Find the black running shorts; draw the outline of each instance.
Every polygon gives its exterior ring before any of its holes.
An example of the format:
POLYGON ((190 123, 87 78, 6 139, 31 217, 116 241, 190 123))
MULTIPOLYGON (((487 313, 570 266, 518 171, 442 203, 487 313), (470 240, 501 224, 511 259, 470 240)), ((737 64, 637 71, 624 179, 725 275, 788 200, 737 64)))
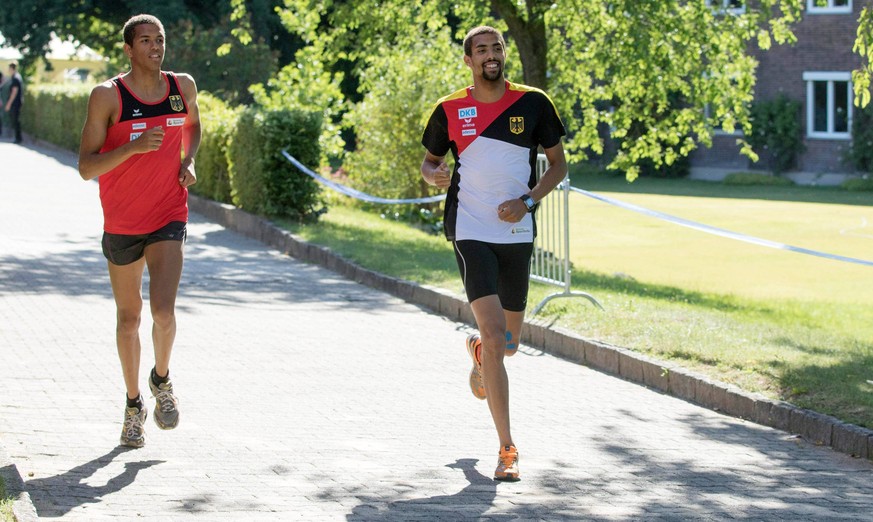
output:
POLYGON ((523 312, 526 307, 529 284, 529 275, 533 244, 529 243, 495 244, 472 240, 454 241, 454 247, 456 258, 465 289, 468 301, 472 302, 479 298, 496 294, 500 300, 502 308, 509 311, 523 312))
POLYGON ((173 221, 156 231, 149 234, 129 235, 104 233, 102 240, 102 247, 104 255, 110 262, 116 265, 126 265, 134 262, 143 257, 145 248, 149 245, 157 242, 166 240, 185 241, 187 236, 186 222, 173 221))

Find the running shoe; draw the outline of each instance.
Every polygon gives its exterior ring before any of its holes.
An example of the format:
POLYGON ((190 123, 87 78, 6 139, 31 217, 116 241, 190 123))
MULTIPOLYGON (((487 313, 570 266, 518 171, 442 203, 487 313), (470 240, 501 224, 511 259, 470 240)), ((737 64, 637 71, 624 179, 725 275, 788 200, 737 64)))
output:
POLYGON ((149 386, 153 396, 156 400, 156 405, 154 413, 154 419, 159 428, 166 430, 172 429, 176 427, 179 421, 178 400, 173 393, 172 381, 168 380, 160 385, 155 385, 151 378, 148 378, 149 386))
POLYGON ((147 410, 144 405, 142 408, 130 407, 126 407, 125 410, 122 433, 120 439, 121 445, 137 448, 142 448, 145 444, 145 435, 144 424, 147 417, 147 410))
POLYGON ((494 479, 500 481, 514 482, 520 480, 519 473, 518 456, 518 452, 515 446, 507 445, 500 449, 499 453, 498 464, 494 474, 494 479))
POLYGON ((478 399, 482 400, 486 399, 486 392, 481 371, 481 340, 478 333, 473 333, 468 336, 466 340, 466 346, 468 353, 473 361, 473 366, 470 372, 469 379, 469 384, 473 395, 478 399))

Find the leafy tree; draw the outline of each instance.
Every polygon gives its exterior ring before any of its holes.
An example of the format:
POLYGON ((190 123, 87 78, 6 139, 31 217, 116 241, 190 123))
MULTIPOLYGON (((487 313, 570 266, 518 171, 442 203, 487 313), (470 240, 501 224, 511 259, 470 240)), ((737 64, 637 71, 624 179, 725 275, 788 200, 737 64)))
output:
POLYGON ((873 5, 869 2, 862 10, 859 20, 859 26, 856 39, 853 50, 861 56, 863 62, 861 67, 852 73, 853 87, 855 95, 855 104, 863 108, 869 104, 870 100, 871 77, 873 79, 873 5))
POLYGON ((262 81, 275 73, 277 69, 277 52, 271 50, 261 38, 245 46, 231 35, 231 22, 227 17, 222 23, 208 29, 195 26, 189 21, 182 21, 166 29, 172 39, 168 44, 167 55, 164 62, 164 69, 187 72, 197 80, 198 89, 210 92, 229 103, 250 104, 254 98, 249 92, 250 84, 262 81), (222 52, 215 51, 225 45, 222 52))
POLYGON ((197 0, 169 0, 149 4, 136 0, 17 0, 4 3, 0 13, 0 30, 9 44, 19 49, 23 55, 22 64, 27 74, 47 52, 52 32, 64 39, 74 39, 109 58, 107 76, 127 69, 127 60, 122 51, 121 27, 131 15, 141 12, 153 13, 164 23, 168 33, 168 51, 165 63, 166 68, 189 72, 196 78, 201 89, 214 92, 231 102, 249 102, 251 98, 247 91, 249 85, 264 81, 278 69, 277 58, 286 57, 302 45, 301 39, 289 38, 275 10, 281 0, 224 0, 216 2, 197 0), (236 4, 246 7, 246 11, 231 19, 236 4), (244 32, 251 37, 244 43, 236 36, 244 32))
POLYGON ((173 0, 147 4, 137 0, 16 0, 6 2, 0 12, 0 30, 10 44, 18 49, 24 56, 23 62, 31 64, 48 52, 52 32, 63 38, 70 36, 108 57, 121 57, 120 31, 122 25, 131 15, 141 12, 147 12, 156 16, 168 27, 184 20, 191 20, 195 25, 211 27, 231 12, 229 2, 213 2, 173 0))
POLYGON ((426 38, 416 38, 372 55, 368 60, 368 66, 361 77, 361 88, 366 93, 363 100, 348 113, 345 121, 355 129, 358 150, 344 163, 353 184, 362 190, 393 198, 411 198, 424 197, 433 193, 432 189, 421 177, 419 169, 423 153, 420 144, 421 134, 428 112, 438 98, 446 94, 446 90, 462 88, 465 68, 460 59, 445 65, 443 69, 434 68, 446 54, 452 55, 456 51, 448 28, 444 27, 426 38), (450 78, 457 83, 453 86, 433 78, 450 78), (421 74, 425 69, 429 74, 421 74))
MULTIPOLYGON (((357 64, 356 75, 380 78, 391 73, 391 62, 371 57, 390 54, 394 60, 414 69, 406 74, 428 78, 431 84, 444 85, 459 81, 456 76, 440 76, 461 60, 460 39, 473 24, 488 23, 506 31, 510 51, 509 64, 520 61, 521 75, 508 71, 509 78, 546 89, 559 107, 569 131, 567 150, 577 159, 604 152, 604 145, 600 130, 608 127, 621 144, 610 167, 626 171, 629 179, 635 178, 642 160, 669 165, 690 153, 699 143, 710 145, 715 120, 728 132, 739 126, 750 134, 749 105, 753 97, 755 60, 746 52, 751 44, 767 49, 772 41, 791 42, 790 26, 802 12, 803 0, 760 0, 740 15, 725 13, 701 0, 568 0, 553 2, 542 0, 473 0, 462 5, 446 0, 427 0, 417 3, 394 0, 364 0, 353 2, 322 0, 286 0, 280 14, 286 27, 323 52, 320 59, 328 70, 338 59, 349 59, 357 64), (422 49, 408 43, 418 39, 430 41, 443 27, 452 30, 455 50, 424 63, 414 58, 422 49), (707 105, 712 119, 706 116, 707 105)), ((403 126, 402 118, 418 119, 428 106, 415 113, 395 111, 394 125, 403 126)), ((752 158, 757 158, 749 145, 743 141, 741 150, 752 158)), ((419 89, 418 83, 404 88, 419 89)))
POLYGON ((325 162, 328 156, 337 157, 342 155, 344 143, 340 135, 339 121, 346 108, 345 100, 340 88, 343 77, 342 73, 334 73, 326 69, 322 59, 324 51, 318 46, 323 42, 318 42, 311 46, 298 50, 295 62, 285 66, 272 78, 264 84, 259 83, 250 87, 256 103, 271 110, 278 110, 282 108, 301 110, 307 112, 320 112, 322 116, 322 126, 320 142, 323 155, 321 159, 325 162))

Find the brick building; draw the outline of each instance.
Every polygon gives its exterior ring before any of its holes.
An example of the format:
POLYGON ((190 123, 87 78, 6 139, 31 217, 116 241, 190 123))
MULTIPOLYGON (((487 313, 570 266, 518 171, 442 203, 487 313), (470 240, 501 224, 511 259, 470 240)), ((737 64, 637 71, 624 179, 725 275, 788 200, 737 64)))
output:
MULTIPOLYGON (((815 0, 807 0, 802 19, 793 28, 798 41, 792 45, 773 45, 766 53, 756 50, 754 54, 759 61, 754 99, 763 101, 774 99, 781 93, 801 103, 800 117, 805 151, 797 159, 797 171, 816 174, 849 173, 855 171, 843 158, 851 142, 851 126, 853 103, 851 72, 861 66, 861 58, 853 50, 860 13, 867 1, 863 0, 827 0, 827 6, 819 6, 815 0)), ((697 149, 690 158, 692 175, 704 173, 709 174, 764 169, 763 162, 756 164, 740 154, 736 141, 739 134, 719 132, 713 139, 713 147, 697 149)), ((742 0, 707 0, 713 5, 731 11, 743 11, 742 0)))

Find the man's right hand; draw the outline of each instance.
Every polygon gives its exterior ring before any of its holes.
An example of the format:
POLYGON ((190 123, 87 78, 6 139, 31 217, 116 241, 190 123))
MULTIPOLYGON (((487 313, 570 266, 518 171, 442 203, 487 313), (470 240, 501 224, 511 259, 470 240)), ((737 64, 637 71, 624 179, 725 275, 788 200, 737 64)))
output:
POLYGON ((448 165, 444 162, 440 162, 438 166, 433 169, 433 185, 434 185, 441 189, 447 189, 451 183, 451 174, 449 171, 448 165))
POLYGON ((139 153, 145 153, 158 150, 162 143, 165 132, 161 126, 157 126, 143 132, 134 142, 137 146, 136 151, 139 153))

